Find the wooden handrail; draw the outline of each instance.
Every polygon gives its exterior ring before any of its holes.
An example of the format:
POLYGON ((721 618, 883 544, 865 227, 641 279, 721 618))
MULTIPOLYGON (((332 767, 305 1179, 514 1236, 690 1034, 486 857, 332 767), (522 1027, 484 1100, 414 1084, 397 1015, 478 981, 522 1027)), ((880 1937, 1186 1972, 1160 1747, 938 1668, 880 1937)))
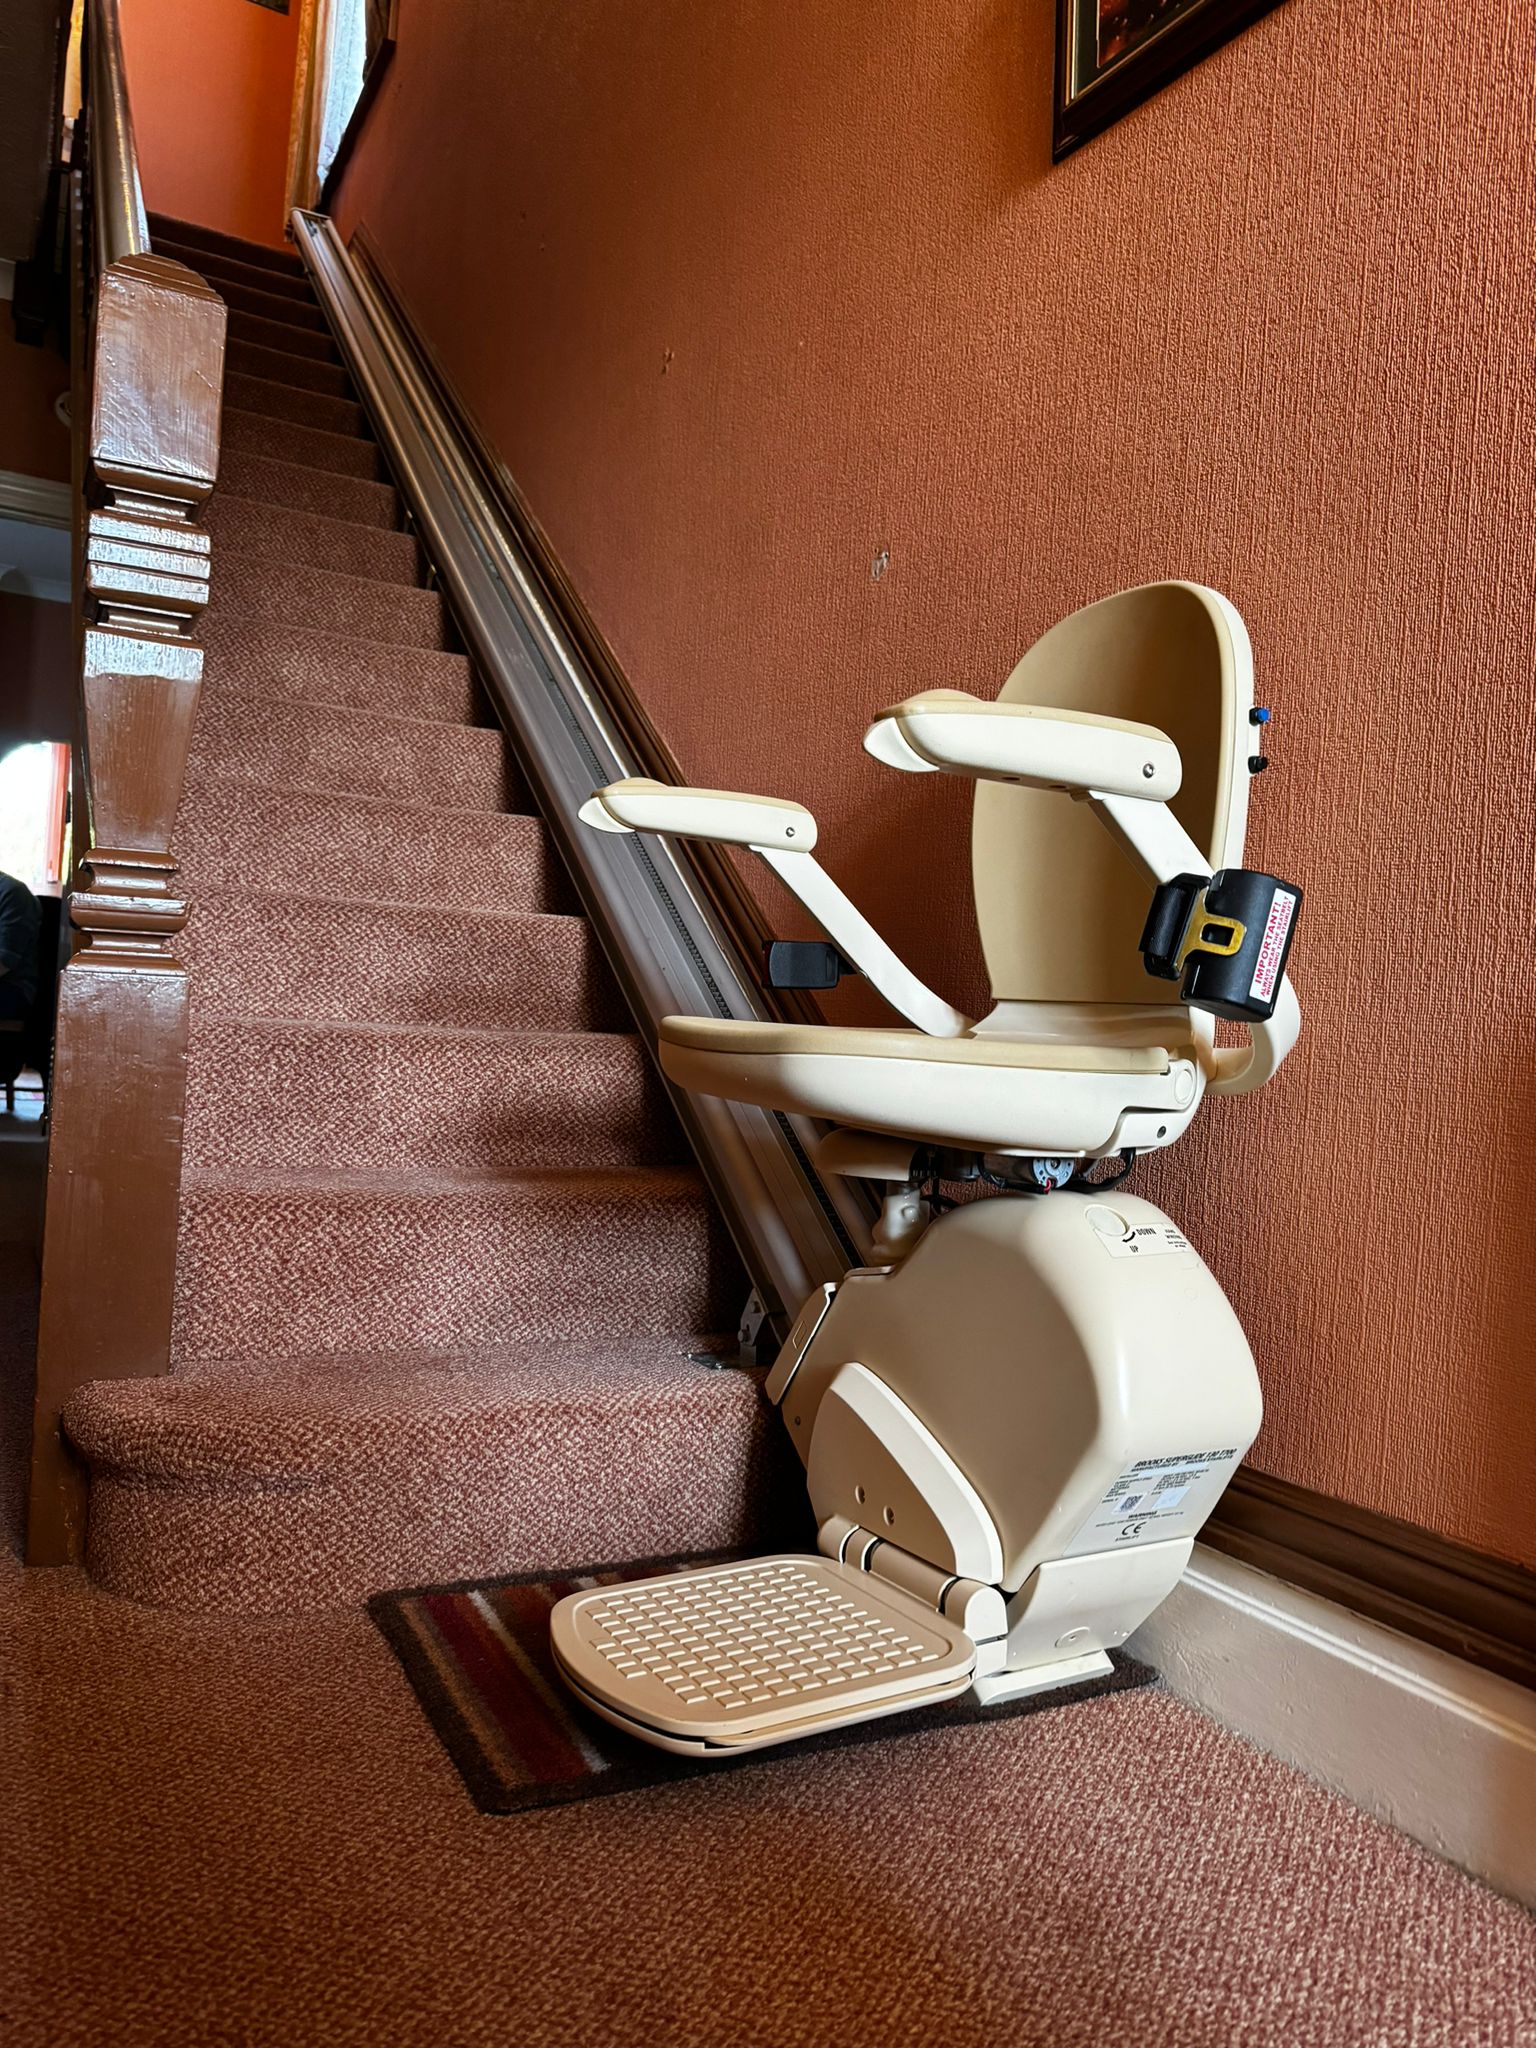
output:
POLYGON ((98 264, 103 268, 128 256, 148 253, 151 246, 142 192, 123 55, 117 0, 91 0, 87 33, 94 229, 98 264))
POLYGON ((59 980, 28 1545, 32 1562, 67 1562, 82 1555, 85 1499, 82 1475, 60 1431, 66 1398, 86 1380, 162 1374, 168 1367, 176 1246, 188 1005, 187 975, 174 950, 188 913, 171 844, 203 673, 197 625, 210 596, 211 545, 196 521, 217 474, 226 316, 223 301, 199 276, 150 250, 115 0, 89 0, 85 172, 71 172, 75 466, 75 604, 80 686, 75 806, 75 869, 67 905, 71 954, 59 980))

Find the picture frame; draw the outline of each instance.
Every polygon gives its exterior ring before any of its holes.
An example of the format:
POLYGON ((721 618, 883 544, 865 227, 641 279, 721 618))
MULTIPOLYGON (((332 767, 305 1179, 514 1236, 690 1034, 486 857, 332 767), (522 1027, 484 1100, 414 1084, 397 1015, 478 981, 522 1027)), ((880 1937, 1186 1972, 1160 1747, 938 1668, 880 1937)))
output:
POLYGON ((1280 4, 1282 0, 1058 0, 1052 161, 1060 161, 1280 4))

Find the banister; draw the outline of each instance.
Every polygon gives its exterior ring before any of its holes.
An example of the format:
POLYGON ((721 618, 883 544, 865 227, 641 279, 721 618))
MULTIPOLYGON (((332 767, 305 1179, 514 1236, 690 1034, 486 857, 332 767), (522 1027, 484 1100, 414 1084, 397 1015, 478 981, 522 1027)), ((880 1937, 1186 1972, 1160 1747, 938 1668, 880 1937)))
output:
POLYGON ((187 975, 174 950, 188 913, 171 844, 203 674, 197 624, 210 596, 211 545, 196 521, 217 475, 226 319, 223 301, 197 274, 150 249, 115 0, 89 0, 84 168, 69 171, 76 460, 74 591, 80 664, 74 863, 67 903, 70 957, 59 975, 27 1552, 32 1563, 71 1562, 83 1551, 84 1479, 60 1433, 60 1413, 70 1392, 91 1378, 152 1376, 168 1369, 176 1251, 188 1011, 187 975))
POLYGON ((90 147, 93 172, 93 208, 97 264, 102 270, 126 257, 149 252, 151 246, 139 172, 123 52, 117 0, 90 0, 87 41, 90 147))

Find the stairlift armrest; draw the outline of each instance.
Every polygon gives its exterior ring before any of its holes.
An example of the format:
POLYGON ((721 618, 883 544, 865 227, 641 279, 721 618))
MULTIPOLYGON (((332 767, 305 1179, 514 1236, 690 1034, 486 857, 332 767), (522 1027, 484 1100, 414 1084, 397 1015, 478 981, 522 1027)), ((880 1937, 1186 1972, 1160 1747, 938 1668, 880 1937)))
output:
POLYGON ((1272 1077, 1297 1042, 1302 1020, 1298 998, 1287 974, 1282 981, 1273 1015, 1266 1021, 1249 1025, 1250 1043, 1248 1047, 1218 1048, 1214 1050, 1214 1072, 1208 1080, 1208 1092, 1234 1096, 1255 1091, 1272 1077))
POLYGON ((581 820, 597 829, 617 833, 645 831, 743 846, 758 854, 804 906, 835 945, 897 1012, 927 1035, 951 1037, 967 1031, 972 1020, 946 1003, 911 972, 810 853, 817 837, 813 814, 793 802, 730 792, 669 786, 645 778, 630 778, 597 791, 580 809, 581 820))
POLYGON ((1084 794, 1103 791, 1142 801, 1164 802, 1179 791, 1182 769, 1177 747, 1167 735, 1153 727, 1091 714, 1034 705, 987 702, 957 691, 935 689, 907 700, 882 714, 865 734, 863 746, 876 760, 910 772, 948 772, 984 780, 997 780, 1084 794))
POLYGON ((743 793, 665 784, 649 778, 626 778, 597 791, 579 811, 581 820, 596 829, 619 833, 639 831, 702 839, 758 849, 788 847, 807 852, 816 844, 816 821, 807 809, 791 801, 743 793))

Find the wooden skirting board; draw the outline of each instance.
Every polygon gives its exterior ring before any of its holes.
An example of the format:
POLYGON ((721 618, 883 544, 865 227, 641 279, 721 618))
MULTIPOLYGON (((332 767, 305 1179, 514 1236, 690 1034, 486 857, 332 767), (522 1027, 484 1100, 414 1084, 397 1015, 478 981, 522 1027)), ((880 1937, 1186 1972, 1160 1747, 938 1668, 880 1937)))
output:
MULTIPOLYGON (((1244 1467, 1203 1533, 1204 1543, 1262 1571, 1526 1687, 1536 1688, 1536 1574, 1391 1518, 1244 1467)), ((601 682, 607 706, 648 773, 667 783, 685 780, 511 475, 440 365, 365 227, 358 227, 348 246, 386 301, 449 413, 472 446, 483 476, 538 569, 550 604, 601 682)), ((701 882, 744 954, 758 959, 772 935, 760 907, 722 847, 699 843, 689 847, 701 882)), ((785 1021, 823 1022, 813 996, 806 992, 764 990, 766 999, 785 1021)))
POLYGON ((1244 1467, 1224 1496, 1201 1538, 1206 1544, 1257 1568, 1525 1686, 1536 1688, 1536 1574, 1411 1525, 1244 1467))

